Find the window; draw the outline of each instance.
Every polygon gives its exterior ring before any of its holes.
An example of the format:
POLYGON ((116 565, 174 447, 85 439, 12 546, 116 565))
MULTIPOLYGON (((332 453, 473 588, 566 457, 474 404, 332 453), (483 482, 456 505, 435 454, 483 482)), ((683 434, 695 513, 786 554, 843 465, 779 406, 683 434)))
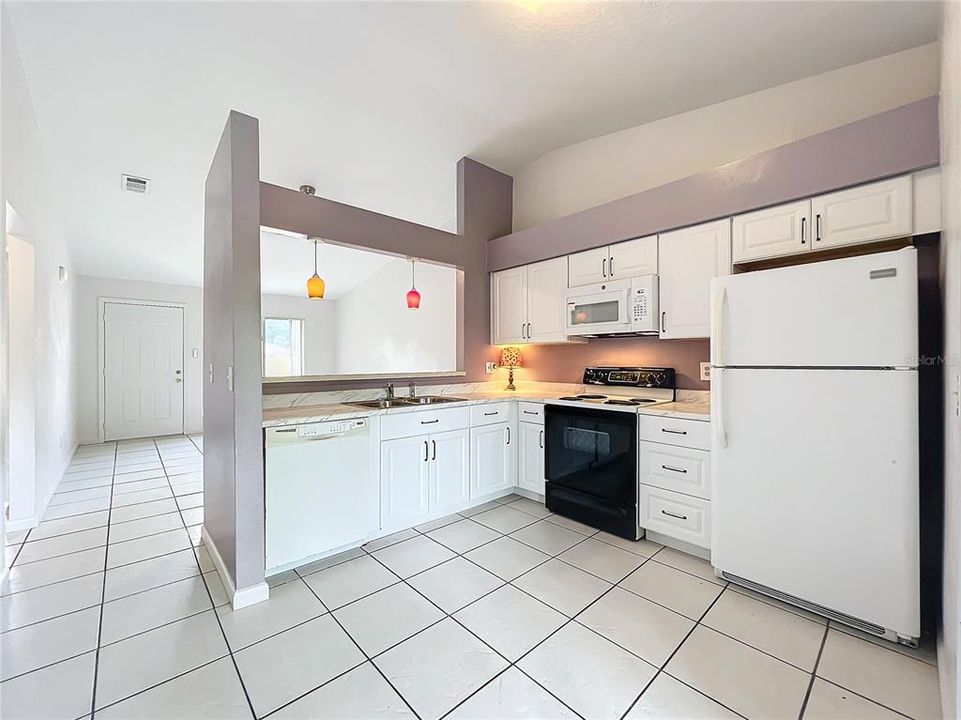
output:
POLYGON ((265 318, 263 322, 263 357, 264 375, 269 377, 284 376, 299 376, 304 374, 304 320, 295 318, 265 318))

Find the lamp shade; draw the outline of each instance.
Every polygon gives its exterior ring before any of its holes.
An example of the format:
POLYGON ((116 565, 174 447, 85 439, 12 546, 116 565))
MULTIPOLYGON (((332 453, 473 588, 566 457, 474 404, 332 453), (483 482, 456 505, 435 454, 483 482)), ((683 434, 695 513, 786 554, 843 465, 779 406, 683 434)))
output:
POLYGON ((502 349, 499 364, 504 367, 513 368, 522 366, 522 357, 519 349, 515 347, 506 347, 502 349))
POLYGON ((325 281, 315 273, 315 274, 307 280, 307 293, 309 299, 323 299, 325 291, 325 281))
POLYGON ((413 288, 407 292, 406 297, 407 307, 410 309, 417 309, 420 307, 421 297, 420 292, 413 288))

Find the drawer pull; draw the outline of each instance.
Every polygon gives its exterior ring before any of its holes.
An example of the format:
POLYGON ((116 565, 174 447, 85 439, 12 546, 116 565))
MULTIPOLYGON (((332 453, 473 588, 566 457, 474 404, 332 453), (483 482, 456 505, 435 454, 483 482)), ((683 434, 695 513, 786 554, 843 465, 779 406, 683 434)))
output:
POLYGON ((540 414, 536 411, 523 410, 523 414, 534 415, 538 415, 540 414))
POLYGON ((440 418, 428 421, 421 421, 422 426, 423 425, 428 424, 435 424, 439 422, 439 419, 440 418))
POLYGON ((498 411, 495 411, 491 412, 484 412, 483 415, 486 416, 492 416, 497 415, 500 413, 498 411))
POLYGON ((662 469, 673 472, 687 474, 688 470, 683 468, 678 468, 670 466, 664 465, 662 463, 662 469))
POLYGON ((661 428, 661 432, 664 433, 683 435, 687 435, 687 431, 680 430, 676 430, 665 428, 661 428))
POLYGON ((689 518, 685 515, 682 515, 673 513, 662 509, 661 512, 664 515, 674 518, 683 520, 687 520, 689 518))

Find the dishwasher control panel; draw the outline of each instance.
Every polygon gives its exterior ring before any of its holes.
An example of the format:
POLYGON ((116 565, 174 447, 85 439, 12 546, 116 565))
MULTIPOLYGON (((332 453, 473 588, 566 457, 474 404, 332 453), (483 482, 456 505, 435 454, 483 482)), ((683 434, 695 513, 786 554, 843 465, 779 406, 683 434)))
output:
POLYGON ((367 426, 367 419, 361 418, 344 420, 310 424, 298 426, 297 434, 299 438, 309 438, 323 435, 327 435, 346 432, 367 426))

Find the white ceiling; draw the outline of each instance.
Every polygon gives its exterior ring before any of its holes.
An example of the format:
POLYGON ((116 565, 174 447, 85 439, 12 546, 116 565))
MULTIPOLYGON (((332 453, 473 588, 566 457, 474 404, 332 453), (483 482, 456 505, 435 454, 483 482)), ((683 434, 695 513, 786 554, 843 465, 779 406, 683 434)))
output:
MULTIPOLYGON (((313 244, 306 239, 261 230, 261 292, 265 294, 287 295, 298 297, 306 297, 306 280, 313 274, 314 252, 313 244)), ((322 244, 317 245, 318 274, 325 280, 325 299, 334 300, 338 299, 385 266, 393 262, 406 262, 393 256, 341 246, 322 244)))
POLYGON ((545 3, 534 13, 519 2, 205 2, 11 2, 7 2, 58 187, 79 273, 198 284, 202 281, 202 195, 205 175, 228 110, 236 109, 260 118, 262 180, 287 186, 314 185, 319 195, 445 229, 454 228, 455 162, 466 154, 509 173, 553 148, 936 40, 939 5, 909 2, 654 2, 545 3), (154 182, 150 196, 121 194, 120 173, 144 175, 154 182))

